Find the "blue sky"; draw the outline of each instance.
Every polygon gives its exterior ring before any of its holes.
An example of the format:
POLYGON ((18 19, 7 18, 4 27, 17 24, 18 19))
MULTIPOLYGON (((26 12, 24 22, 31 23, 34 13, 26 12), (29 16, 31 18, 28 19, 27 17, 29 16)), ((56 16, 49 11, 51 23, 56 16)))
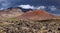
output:
POLYGON ((60 15, 60 0, 0 0, 0 10, 5 9, 11 7, 21 7, 27 9, 31 8, 32 9, 41 9, 46 10, 51 13, 58 15, 60 15))

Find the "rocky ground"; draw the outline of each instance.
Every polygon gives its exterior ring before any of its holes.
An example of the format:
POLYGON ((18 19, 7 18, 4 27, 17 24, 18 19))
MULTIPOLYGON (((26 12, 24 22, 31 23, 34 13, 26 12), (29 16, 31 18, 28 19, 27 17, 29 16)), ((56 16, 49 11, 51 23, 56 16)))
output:
POLYGON ((0 10, 0 33, 60 33, 60 15, 59 17, 57 16, 52 15, 49 13, 43 10, 32 10, 25 13, 26 12, 22 12, 22 10, 18 7, 16 8, 9 8, 5 10, 0 10))
POLYGON ((39 21, 26 21, 18 20, 20 21, 13 19, 10 20, 6 19, 8 20, 0 20, 0 33, 60 33, 60 20, 51 20, 39 21))

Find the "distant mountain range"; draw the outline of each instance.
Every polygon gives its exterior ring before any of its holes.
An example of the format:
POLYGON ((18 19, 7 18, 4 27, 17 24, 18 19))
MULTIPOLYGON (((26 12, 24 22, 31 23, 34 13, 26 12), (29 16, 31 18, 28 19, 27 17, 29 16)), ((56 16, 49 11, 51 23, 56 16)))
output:
POLYGON ((18 8, 7 8, 9 9, 1 10, 0 11, 0 17, 3 18, 9 18, 16 17, 22 14, 23 14, 22 10, 18 8))
POLYGON ((50 14, 52 13, 49 13, 43 10, 37 10, 27 9, 23 9, 19 7, 15 7, 13 8, 9 8, 4 10, 0 10, 0 18, 13 18, 25 20, 47 20, 55 18, 57 16, 50 14), (24 12, 23 13, 23 11, 24 11, 24 12))

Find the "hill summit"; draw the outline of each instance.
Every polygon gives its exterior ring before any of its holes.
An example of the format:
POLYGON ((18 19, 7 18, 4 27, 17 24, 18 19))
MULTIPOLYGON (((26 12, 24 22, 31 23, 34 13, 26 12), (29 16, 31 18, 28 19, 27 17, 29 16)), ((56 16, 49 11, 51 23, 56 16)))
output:
POLYGON ((55 16, 43 10, 32 10, 34 11, 29 11, 25 13, 20 16, 16 17, 19 19, 19 18, 25 20, 45 20, 52 19, 54 16, 55 18, 55 16))

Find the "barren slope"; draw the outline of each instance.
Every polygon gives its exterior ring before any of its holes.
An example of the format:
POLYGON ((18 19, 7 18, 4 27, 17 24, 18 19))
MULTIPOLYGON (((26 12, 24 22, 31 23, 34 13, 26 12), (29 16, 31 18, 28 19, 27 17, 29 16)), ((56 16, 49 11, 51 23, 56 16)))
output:
POLYGON ((0 13, 0 18, 10 18, 19 16, 24 13, 22 11, 22 10, 18 8, 9 8, 11 9, 1 10, 0 13))
POLYGON ((29 11, 25 13, 20 16, 16 17, 19 19, 28 20, 46 20, 54 18, 55 16, 45 11, 41 10, 32 10, 34 11, 29 11))

